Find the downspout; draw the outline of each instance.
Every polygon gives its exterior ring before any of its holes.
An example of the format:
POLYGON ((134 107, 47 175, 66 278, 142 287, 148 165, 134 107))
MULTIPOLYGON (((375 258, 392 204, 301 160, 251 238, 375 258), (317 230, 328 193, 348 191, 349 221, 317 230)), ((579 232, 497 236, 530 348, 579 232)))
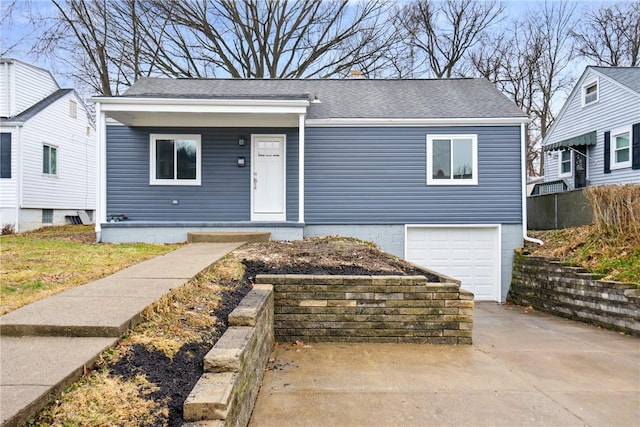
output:
POLYGON ((527 178, 526 151, 526 132, 525 123, 521 123, 521 159, 522 203, 521 202, 522 210, 522 235, 524 240, 541 245, 545 243, 541 240, 533 238, 527 235, 527 183, 526 176, 527 178))

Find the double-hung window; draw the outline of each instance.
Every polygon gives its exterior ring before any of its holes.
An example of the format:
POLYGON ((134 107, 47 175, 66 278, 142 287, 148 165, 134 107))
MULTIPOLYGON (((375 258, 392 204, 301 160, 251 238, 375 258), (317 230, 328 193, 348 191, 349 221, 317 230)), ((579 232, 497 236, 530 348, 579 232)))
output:
POLYGON ((150 139, 150 185, 200 185, 201 181, 201 135, 175 134, 171 135, 165 134, 151 134, 150 139))
POLYGON ((52 175, 57 175, 57 147, 52 146, 44 144, 43 147, 43 174, 52 175))
POLYGON ((619 169, 629 167, 632 165, 631 152, 631 127, 624 127, 611 131, 611 147, 610 151, 611 155, 611 169, 619 169))
POLYGON ((598 102, 599 94, 598 79, 585 83, 582 87, 582 105, 584 106, 592 104, 598 102))
POLYGON ((566 149, 560 152, 559 171, 559 177, 567 177, 572 175, 573 167, 573 161, 572 150, 566 149))
POLYGON ((471 134, 469 135, 427 135, 427 185, 478 185, 477 151, 477 135, 471 134))

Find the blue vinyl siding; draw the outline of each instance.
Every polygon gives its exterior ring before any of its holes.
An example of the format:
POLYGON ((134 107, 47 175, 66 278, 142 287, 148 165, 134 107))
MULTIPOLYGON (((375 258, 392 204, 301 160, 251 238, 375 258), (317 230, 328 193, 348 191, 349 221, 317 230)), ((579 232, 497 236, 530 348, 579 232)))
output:
POLYGON ((307 128, 305 147, 305 224, 372 224, 441 223, 445 224, 474 223, 521 223, 520 126, 485 126, 479 127, 377 127, 307 128), (478 156, 479 184, 475 186, 426 186, 426 134, 478 134, 478 156))
POLYGON ((250 210, 251 134, 286 134, 287 184, 286 207, 288 221, 298 221, 298 129, 198 128, 135 128, 123 126, 108 126, 107 131, 107 214, 125 214, 132 221, 194 221, 207 222, 230 221, 250 221, 250 210), (149 137, 150 133, 167 134, 183 133, 202 135, 202 178, 200 186, 149 186, 149 137), (246 165, 243 169, 237 166, 237 158, 241 156, 245 157, 246 165), (246 146, 238 146, 238 139, 241 135, 246 140, 246 146), (171 203, 177 199, 177 206, 171 203))

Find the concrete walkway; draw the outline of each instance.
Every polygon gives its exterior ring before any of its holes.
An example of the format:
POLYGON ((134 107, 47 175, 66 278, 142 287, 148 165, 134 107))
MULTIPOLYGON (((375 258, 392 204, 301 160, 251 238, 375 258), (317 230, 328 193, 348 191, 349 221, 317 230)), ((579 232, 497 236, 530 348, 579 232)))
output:
POLYGON ((281 344, 275 349, 273 369, 266 372, 250 426, 350 426, 384 427, 403 426, 609 426, 640 426, 640 339, 537 312, 526 313, 522 308, 491 303, 477 303, 475 311, 474 342, 473 346, 447 346, 384 344, 319 344, 301 345, 281 344))
POLYGON ((172 289, 185 283, 242 243, 198 243, 187 245, 177 250, 130 267, 105 278, 55 295, 26 306, 0 317, 0 424, 4 426, 23 425, 27 419, 55 397, 68 385, 83 374, 85 368, 91 366, 100 353, 111 346, 131 327, 140 321, 142 311, 172 289))

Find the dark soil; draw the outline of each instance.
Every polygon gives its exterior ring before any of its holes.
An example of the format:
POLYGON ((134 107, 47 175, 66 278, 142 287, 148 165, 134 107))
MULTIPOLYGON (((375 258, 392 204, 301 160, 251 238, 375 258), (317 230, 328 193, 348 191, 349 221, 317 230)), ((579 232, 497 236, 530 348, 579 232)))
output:
POLYGON ((432 282, 441 282, 439 277, 414 265, 379 250, 375 245, 357 240, 332 236, 319 238, 305 239, 300 241, 282 242, 273 241, 257 244, 248 245, 237 251, 237 256, 241 258, 247 270, 246 276, 253 282, 256 274, 296 274, 331 275, 422 275, 432 282))
MULTIPOLYGON (((291 242, 274 242, 246 245, 231 255, 242 262, 246 268, 242 282, 234 281, 223 285, 233 291, 223 293, 220 307, 211 314, 219 320, 213 329, 202 330, 202 342, 186 344, 171 360, 161 351, 152 351, 141 345, 135 345, 116 363, 109 366, 110 373, 125 378, 131 378, 141 373, 161 388, 150 396, 155 400, 169 399, 169 413, 168 420, 158 420, 157 425, 179 426, 183 424, 183 403, 203 372, 203 358, 228 327, 228 316, 250 289, 257 274, 303 274, 326 275, 424 275, 431 281, 439 282, 440 278, 415 266, 381 251, 371 244, 351 239, 330 237, 291 242)), ((271 365, 269 369, 283 369, 278 365, 271 365)))
POLYGON ((125 378, 132 378, 139 374, 144 374, 149 381, 158 385, 159 389, 148 397, 155 401, 169 399, 168 409, 169 413, 168 420, 158 420, 157 426, 180 426, 184 423, 183 414, 183 403, 203 373, 203 359, 206 354, 225 331, 228 326, 228 316, 249 291, 251 286, 246 281, 240 282, 235 281, 224 285, 234 290, 229 292, 223 292, 220 306, 212 314, 218 321, 214 328, 202 331, 202 342, 185 344, 171 360, 163 352, 156 350, 151 351, 143 345, 135 345, 130 348, 125 356, 116 363, 108 367, 111 374, 125 378))

